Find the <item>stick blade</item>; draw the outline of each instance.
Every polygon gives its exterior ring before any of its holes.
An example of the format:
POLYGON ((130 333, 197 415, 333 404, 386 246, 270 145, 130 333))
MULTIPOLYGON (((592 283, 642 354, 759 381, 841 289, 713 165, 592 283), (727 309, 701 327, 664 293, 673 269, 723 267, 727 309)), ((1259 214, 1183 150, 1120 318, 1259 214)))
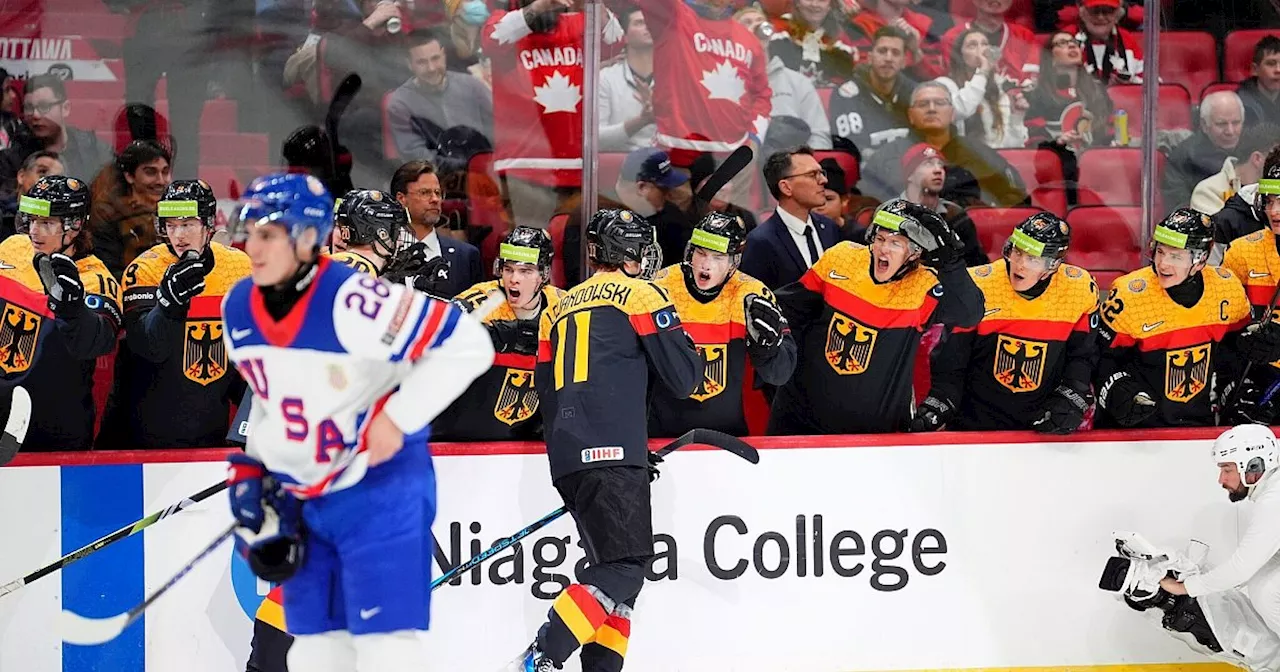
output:
POLYGON ((738 456, 752 464, 759 464, 759 455, 757 449, 741 439, 719 431, 702 428, 698 428, 689 431, 674 441, 657 451, 659 456, 665 456, 679 449, 689 445, 700 444, 724 450, 738 456))
POLYGON ((7 464, 14 458, 21 448, 26 436, 30 421, 32 407, 30 395, 23 387, 18 386, 13 389, 10 413, 0 438, 0 466, 7 464))
POLYGON ((736 148, 704 183, 697 193, 698 200, 705 204, 710 202, 717 193, 736 176, 749 165, 754 157, 752 149, 745 144, 736 148))
POLYGON ((99 645, 110 641, 120 635, 128 624, 128 613, 100 619, 88 618, 65 609, 60 613, 59 628, 64 642, 82 646, 90 646, 99 645))

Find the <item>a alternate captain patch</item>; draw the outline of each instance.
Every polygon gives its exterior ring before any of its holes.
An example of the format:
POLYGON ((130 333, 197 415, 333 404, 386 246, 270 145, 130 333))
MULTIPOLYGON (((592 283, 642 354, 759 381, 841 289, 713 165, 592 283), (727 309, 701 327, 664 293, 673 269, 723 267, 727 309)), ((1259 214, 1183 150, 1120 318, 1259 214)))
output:
POLYGON ((183 370, 186 377, 196 383, 206 386, 220 379, 226 374, 227 366, 225 347, 223 339, 223 323, 219 320, 188 320, 185 325, 185 340, 183 354, 183 370))
POLYGON ((3 320, 0 324, 0 369, 6 374, 20 373, 29 369, 32 365, 36 350, 36 342, 43 318, 14 304, 4 305, 3 320))

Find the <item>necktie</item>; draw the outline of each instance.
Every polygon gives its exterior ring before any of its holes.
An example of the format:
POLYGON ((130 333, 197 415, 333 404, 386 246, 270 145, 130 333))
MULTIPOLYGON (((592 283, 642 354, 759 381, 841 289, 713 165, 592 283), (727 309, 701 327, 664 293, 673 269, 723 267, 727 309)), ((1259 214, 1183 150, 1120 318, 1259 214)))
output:
POLYGON ((820 256, 819 248, 813 225, 807 225, 805 231, 805 235, 809 257, 809 266, 814 265, 820 256))

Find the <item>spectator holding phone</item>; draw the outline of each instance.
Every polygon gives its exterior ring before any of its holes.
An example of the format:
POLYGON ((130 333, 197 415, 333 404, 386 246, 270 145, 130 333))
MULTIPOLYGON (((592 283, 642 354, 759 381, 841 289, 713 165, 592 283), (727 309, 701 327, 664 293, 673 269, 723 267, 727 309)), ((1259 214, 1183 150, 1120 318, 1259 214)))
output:
POLYGON ((1000 59, 999 50, 992 48, 984 32, 976 28, 970 28, 960 33, 952 44, 950 56, 950 76, 937 79, 951 91, 955 113, 955 122, 962 135, 972 140, 978 140, 993 148, 1024 147, 1029 136, 1023 118, 1029 106, 1017 83, 995 70, 1000 59))

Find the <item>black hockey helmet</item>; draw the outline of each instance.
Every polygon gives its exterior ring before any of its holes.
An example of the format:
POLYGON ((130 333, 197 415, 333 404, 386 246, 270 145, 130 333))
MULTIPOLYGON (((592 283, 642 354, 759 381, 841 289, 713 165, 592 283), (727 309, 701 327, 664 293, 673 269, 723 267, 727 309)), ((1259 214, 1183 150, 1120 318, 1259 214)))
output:
POLYGON ((80 230, 88 220, 91 202, 88 185, 76 178, 59 175, 47 175, 36 182, 26 195, 19 196, 19 215, 15 224, 19 233, 29 233, 31 221, 38 218, 58 218, 62 222, 64 233, 80 230))
POLYGON ((1265 219, 1265 212, 1267 200, 1273 197, 1280 196, 1280 151, 1273 148, 1267 155, 1262 172, 1258 181, 1258 188, 1255 198, 1254 206, 1261 218, 1265 219))
POLYGON ((175 180, 167 186, 157 205, 156 228, 160 237, 167 237, 166 219, 171 218, 199 218, 206 229, 212 230, 215 225, 217 210, 216 196, 209 185, 202 180, 175 180))
POLYGON ((686 262, 690 259, 692 247, 698 247, 712 251, 734 255, 740 255, 745 247, 747 233, 745 224, 740 217, 720 212, 711 212, 704 216, 696 225, 686 251, 686 262))
POLYGON ((404 232, 409 228, 409 215, 404 206, 384 192, 376 190, 362 190, 343 200, 342 207, 346 212, 344 227, 348 246, 370 246, 375 254, 386 260, 393 259, 403 248, 406 239, 404 232))
MULTIPOLYGON (((865 242, 869 246, 873 243, 877 232, 883 230, 909 238, 904 228, 914 227, 931 231, 949 231, 950 227, 936 211, 904 199, 895 199, 879 205, 874 214, 871 223, 866 232, 865 242)), ((909 249, 912 255, 887 282, 895 281, 915 269, 920 262, 920 256, 925 250, 912 240, 909 244, 909 249)), ((871 255, 869 262, 872 277, 874 278, 875 255, 871 255)))
POLYGON ((345 226, 350 213, 350 207, 354 202, 357 196, 367 190, 358 188, 347 191, 342 197, 335 199, 334 210, 334 222, 335 228, 345 226))
POLYGON ((602 209, 594 214, 589 221, 586 235, 589 259, 595 263, 621 267, 628 260, 641 263, 640 278, 650 281, 662 266, 662 252, 657 242, 656 228, 644 218, 627 209, 602 209))
POLYGON ((1156 226, 1150 244, 1150 251, 1154 257, 1155 245, 1161 244, 1180 249, 1185 249, 1193 252, 1193 265, 1206 261, 1214 242, 1214 225, 1212 219, 1207 215, 1189 208, 1179 208, 1171 213, 1156 226))
POLYGON ((517 226, 506 235, 500 245, 498 254, 494 262, 493 272, 495 277, 500 277, 503 263, 510 262, 532 264, 537 266, 544 285, 549 282, 554 251, 554 244, 549 234, 545 230, 524 226, 517 226))
POLYGON ((1006 260, 1015 247, 1030 256, 1045 258, 1047 270, 1051 272, 1065 259, 1070 243, 1070 227, 1066 222, 1052 213, 1042 212, 1031 216, 1016 226, 1004 246, 1003 255, 1006 260))

